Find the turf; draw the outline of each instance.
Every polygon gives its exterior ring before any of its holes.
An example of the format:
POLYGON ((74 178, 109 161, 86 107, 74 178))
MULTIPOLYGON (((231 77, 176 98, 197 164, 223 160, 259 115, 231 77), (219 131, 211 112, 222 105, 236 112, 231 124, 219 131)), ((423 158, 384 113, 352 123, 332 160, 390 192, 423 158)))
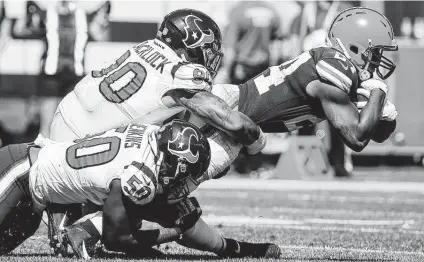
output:
MULTIPOLYGON (((280 245, 283 252, 280 261, 424 261, 424 192, 362 192, 357 187, 347 190, 340 191, 310 190, 274 190, 238 190, 200 189, 195 193, 203 209, 204 219, 225 235, 242 240, 257 242, 273 242, 280 245)), ((42 225, 36 234, 8 256, 0 257, 0 261, 69 261, 73 259, 51 258, 45 234, 46 226, 42 225)), ((211 261, 215 260, 226 261, 218 258, 213 254, 189 250, 172 243, 158 247, 167 255, 163 258, 151 259, 155 261, 211 261)), ((108 257, 92 261, 140 261, 115 255, 108 257)), ((242 261, 257 261, 253 259, 245 259, 242 261)))

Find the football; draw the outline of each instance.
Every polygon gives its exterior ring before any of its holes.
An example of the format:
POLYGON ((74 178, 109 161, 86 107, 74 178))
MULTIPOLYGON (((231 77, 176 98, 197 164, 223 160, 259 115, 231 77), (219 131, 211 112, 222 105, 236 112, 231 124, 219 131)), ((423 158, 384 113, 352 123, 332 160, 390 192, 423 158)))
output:
POLYGON ((368 98, 365 96, 361 94, 356 94, 356 98, 357 102, 368 101, 368 98))

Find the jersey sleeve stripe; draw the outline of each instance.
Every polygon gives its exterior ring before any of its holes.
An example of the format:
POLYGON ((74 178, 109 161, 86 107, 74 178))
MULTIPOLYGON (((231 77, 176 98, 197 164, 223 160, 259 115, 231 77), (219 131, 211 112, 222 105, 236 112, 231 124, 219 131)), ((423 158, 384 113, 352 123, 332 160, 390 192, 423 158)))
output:
POLYGON ((326 62, 324 61, 319 61, 316 66, 317 72, 323 77, 330 81, 331 81, 344 91, 349 92, 350 88, 352 85, 352 80, 342 73, 337 69, 326 62), (333 79, 337 79, 338 80, 333 82, 333 79))
POLYGON ((324 61, 319 61, 317 65, 321 66, 327 70, 328 72, 333 73, 339 78, 343 81, 347 83, 350 87, 352 85, 352 81, 349 77, 344 74, 339 70, 328 63, 324 61))
POLYGON ((143 163, 143 164, 136 161, 133 161, 131 165, 135 167, 146 175, 153 183, 156 188, 157 185, 157 181, 156 177, 152 171, 143 163))
POLYGON ((349 92, 349 88, 339 79, 337 78, 333 75, 329 73, 320 67, 317 66, 317 71, 320 76, 326 80, 330 81, 332 83, 342 90, 346 92, 349 92))

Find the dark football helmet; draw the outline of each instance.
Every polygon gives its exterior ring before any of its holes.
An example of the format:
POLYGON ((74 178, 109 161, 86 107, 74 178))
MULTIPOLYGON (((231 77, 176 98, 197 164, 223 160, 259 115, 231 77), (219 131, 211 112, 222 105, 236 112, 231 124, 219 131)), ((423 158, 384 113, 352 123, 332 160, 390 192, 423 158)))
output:
POLYGON ((199 11, 191 9, 179 9, 166 15, 159 28, 156 38, 163 42, 176 52, 179 57, 184 56, 187 61, 200 64, 206 67, 214 78, 220 65, 223 54, 222 51, 222 37, 220 29, 213 19, 207 15, 199 11))
POLYGON ((209 143, 207 139, 196 126, 188 122, 180 120, 172 120, 172 121, 162 126, 158 132, 158 147, 161 152, 163 152, 163 161, 159 175, 159 182, 163 185, 171 185, 189 176, 196 180, 203 175, 209 166, 211 155, 209 143))

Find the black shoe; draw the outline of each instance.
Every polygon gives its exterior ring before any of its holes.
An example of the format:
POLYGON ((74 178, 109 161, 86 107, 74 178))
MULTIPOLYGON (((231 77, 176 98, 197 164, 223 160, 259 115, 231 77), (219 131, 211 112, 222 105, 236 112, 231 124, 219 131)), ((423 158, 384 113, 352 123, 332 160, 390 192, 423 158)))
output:
POLYGON ((218 255, 222 257, 233 258, 251 257, 252 258, 279 258, 281 254, 281 250, 278 245, 273 244, 269 243, 252 243, 237 241, 233 239, 225 238, 227 244, 224 252, 218 255))
POLYGON ((77 258, 82 258, 88 260, 95 256, 97 252, 97 244, 101 238, 98 236, 93 236, 84 229, 85 228, 78 224, 76 225, 72 225, 65 228, 64 233, 64 241, 71 246, 77 258))
POLYGON ((67 256, 67 245, 63 243, 63 239, 62 232, 65 228, 67 226, 71 224, 81 217, 81 208, 79 204, 62 205, 60 204, 49 204, 46 209, 48 217, 48 233, 49 243, 52 250, 55 255, 67 256))
POLYGON ((159 258, 164 256, 164 253, 159 250, 152 247, 140 247, 139 249, 135 250, 128 250, 124 253, 126 254, 128 258, 138 259, 143 258, 159 258))

